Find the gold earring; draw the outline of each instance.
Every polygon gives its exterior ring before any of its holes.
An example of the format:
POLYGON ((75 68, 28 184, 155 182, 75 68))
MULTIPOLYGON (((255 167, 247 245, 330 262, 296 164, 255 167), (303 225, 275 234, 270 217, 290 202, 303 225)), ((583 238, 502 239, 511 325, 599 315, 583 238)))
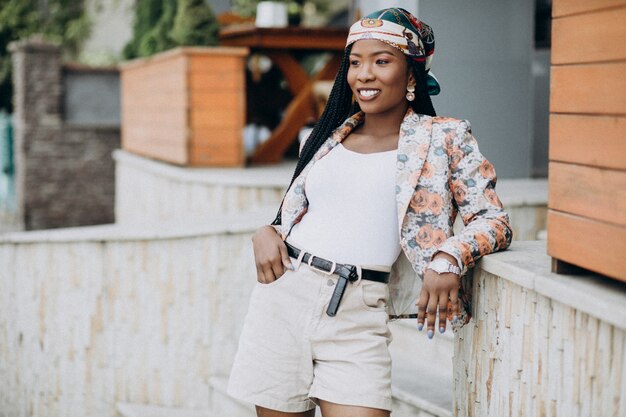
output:
POLYGON ((413 85, 408 85, 407 88, 406 99, 411 102, 415 100, 415 96, 414 92, 415 90, 415 86, 413 85))

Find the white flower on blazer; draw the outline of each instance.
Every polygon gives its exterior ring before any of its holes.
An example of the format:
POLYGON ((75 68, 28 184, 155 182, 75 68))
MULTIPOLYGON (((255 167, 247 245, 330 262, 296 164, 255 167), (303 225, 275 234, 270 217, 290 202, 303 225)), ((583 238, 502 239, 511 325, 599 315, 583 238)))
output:
MULTIPOLYGON (((466 120, 419 115, 409 108, 400 127, 396 167, 396 198, 400 240, 402 250, 392 269, 389 286, 390 296, 388 307, 390 318, 417 311, 415 305, 421 289, 421 281, 426 268, 436 251, 444 251, 462 260, 464 267, 471 268, 481 256, 507 248, 513 238, 508 216, 495 192, 496 174, 492 164, 484 158, 466 120), (466 226, 460 234, 453 236, 453 224, 458 212, 466 226)), ((281 212, 281 224, 274 226, 284 240, 291 229, 306 213, 308 205, 305 190, 306 177, 312 166, 346 137, 365 118, 361 112, 350 117, 328 138, 289 188, 283 200, 281 212)), ((468 322, 471 316, 471 275, 466 275, 461 280, 459 295, 461 310, 458 325, 451 325, 455 331, 468 322)), ((451 320, 450 309, 447 318, 451 320)))

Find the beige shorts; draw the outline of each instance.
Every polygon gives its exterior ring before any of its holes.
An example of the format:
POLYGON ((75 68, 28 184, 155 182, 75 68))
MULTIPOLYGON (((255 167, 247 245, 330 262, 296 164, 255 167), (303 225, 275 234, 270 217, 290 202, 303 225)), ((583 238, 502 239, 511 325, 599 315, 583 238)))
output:
POLYGON ((388 345, 392 338, 387 325, 388 317, 385 309, 388 296, 388 284, 364 280, 348 284, 335 317, 329 317, 325 312, 337 280, 337 275, 327 275, 302 263, 295 271, 288 271, 279 279, 269 284, 257 283, 253 291, 228 386, 228 393, 234 397, 270 409, 286 412, 302 412, 314 408, 319 399, 339 404, 391 410, 391 361, 388 345))

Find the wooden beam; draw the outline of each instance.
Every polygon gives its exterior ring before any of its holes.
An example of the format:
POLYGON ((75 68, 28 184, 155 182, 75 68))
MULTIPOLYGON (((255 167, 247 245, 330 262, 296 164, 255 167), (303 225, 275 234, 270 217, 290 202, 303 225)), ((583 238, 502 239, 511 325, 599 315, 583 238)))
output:
POLYGON ((554 20, 552 27, 552 38, 551 59, 552 65, 579 63, 604 62, 626 59, 626 6, 617 9, 613 9, 594 13, 570 16, 554 20))
POLYGON ((550 112, 555 113, 599 114, 610 115, 626 115, 626 63, 602 63, 604 64, 552 66, 551 83, 550 112))
POLYGON ((548 210, 548 236, 547 245, 548 255, 552 257, 622 281, 626 282, 626 227, 618 226, 552 210, 548 210))
POLYGON ((549 157, 551 161, 557 161, 622 170, 626 170, 626 140, 624 140, 624 132, 626 132, 626 117, 619 117, 597 116, 553 114, 550 116, 549 149, 549 157))

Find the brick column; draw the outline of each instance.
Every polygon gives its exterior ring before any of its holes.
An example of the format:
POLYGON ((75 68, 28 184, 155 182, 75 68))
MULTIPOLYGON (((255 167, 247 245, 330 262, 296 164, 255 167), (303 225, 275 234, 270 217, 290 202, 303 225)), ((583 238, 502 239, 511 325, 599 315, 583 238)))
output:
MULTIPOLYGON (((119 147, 119 126, 70 125, 65 120, 64 96, 66 92, 65 73, 61 48, 37 37, 31 38, 10 44, 14 72, 15 168, 16 202, 19 217, 23 220, 25 230, 110 223, 114 221, 114 168, 111 152, 119 147)), ((91 94, 98 98, 98 87, 96 83, 91 94)))
POLYGON ((16 202, 18 214, 23 220, 25 229, 45 228, 41 221, 32 217, 32 208, 46 204, 46 200, 54 198, 58 188, 45 183, 53 179, 47 173, 54 144, 62 135, 61 101, 62 85, 61 48, 36 37, 9 44, 13 59, 14 111, 14 151, 16 202))

